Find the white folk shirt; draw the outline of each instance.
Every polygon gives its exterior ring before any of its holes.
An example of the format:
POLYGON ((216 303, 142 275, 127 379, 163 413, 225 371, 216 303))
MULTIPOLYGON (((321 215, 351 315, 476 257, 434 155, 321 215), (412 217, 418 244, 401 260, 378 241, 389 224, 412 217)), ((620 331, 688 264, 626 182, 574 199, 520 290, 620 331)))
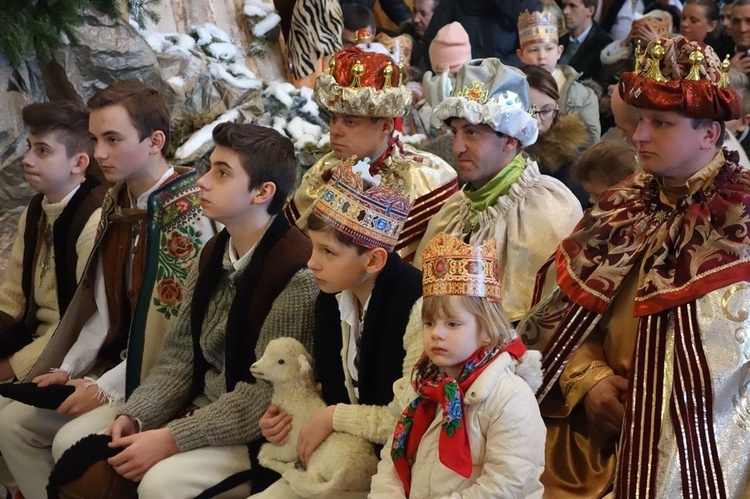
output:
MULTIPOLYGON (((346 353, 346 367, 352 380, 354 387, 354 392, 357 398, 359 397, 358 384, 358 370, 355 364, 355 360, 358 350, 357 346, 363 331, 364 325, 364 318, 366 314, 371 294, 368 298, 364 305, 361 317, 359 314, 358 300, 355 294, 350 290, 345 290, 335 296, 339 303, 339 308, 342 324, 348 325, 349 343, 349 347, 346 353)), ((342 335, 347 333, 342 326, 342 335)), ((358 401, 352 401, 354 404, 358 401)))
MULTIPOLYGON (((106 295, 106 287, 104 279, 102 254, 98 254, 96 265, 97 265, 94 291, 96 310, 83 327, 76 341, 66 355, 61 366, 60 370, 68 373, 71 378, 77 378, 86 374, 94 367, 99 352, 108 333, 110 321, 106 295)), ((122 362, 102 375, 96 382, 101 393, 112 403, 125 398, 126 365, 125 351, 122 353, 122 362)), ((174 173, 174 170, 171 166, 158 181, 150 189, 138 196, 135 203, 137 209, 146 210, 149 196, 163 185, 174 173)), ((131 265, 132 253, 128 262, 128 269, 131 265)), ((128 282, 131 274, 127 271, 128 282)), ((133 202, 132 196, 130 200, 132 206, 133 202)))

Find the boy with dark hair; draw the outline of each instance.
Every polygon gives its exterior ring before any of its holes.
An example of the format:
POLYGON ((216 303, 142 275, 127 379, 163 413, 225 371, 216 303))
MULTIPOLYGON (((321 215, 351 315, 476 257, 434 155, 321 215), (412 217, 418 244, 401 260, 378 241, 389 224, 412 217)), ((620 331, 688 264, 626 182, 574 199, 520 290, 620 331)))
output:
POLYGON ((342 35, 343 48, 353 47, 362 43, 369 43, 374 41, 376 30, 376 25, 374 16, 372 11, 361 5, 351 3, 341 5, 344 25, 342 35))
MULTIPOLYGON (((22 161, 26 180, 31 188, 38 192, 21 215, 8 266, 0 288, 0 382, 25 377, 47 344, 52 332, 67 308, 91 252, 101 211, 100 207, 106 190, 93 178, 86 174, 92 155, 92 145, 88 131, 88 110, 80 104, 71 102, 30 104, 22 109, 22 119, 29 132, 27 140, 29 149, 22 161)), ((12 482, 2 462, 2 482, 9 486, 12 482)), ((10 403, 11 399, 0 397, 0 409, 10 403)))
MULTIPOLYGON (((412 205, 402 181, 369 174, 367 162, 350 159, 342 161, 321 193, 308 219, 309 234, 312 241, 312 255, 308 264, 321 290, 315 305, 314 359, 323 397, 328 406, 302 425, 296 451, 304 464, 312 453, 334 430, 350 433, 380 445, 385 443, 394 427, 395 417, 386 408, 393 398, 393 382, 408 374, 421 353, 421 273, 400 258, 394 251, 412 205)), ((283 443, 294 423, 290 415, 280 412, 278 407, 271 406, 259 422, 263 435, 273 443, 283 443)), ((262 496, 276 499, 297 497, 282 479, 270 487, 262 496)), ((355 493, 341 497, 361 497, 355 493)))
POLYGON ((87 433, 86 428, 105 426, 122 399, 136 387, 152 366, 167 328, 178 316, 186 277, 202 244, 214 232, 201 211, 194 169, 170 166, 163 156, 169 140, 169 114, 166 103, 156 90, 133 79, 113 83, 90 100, 89 132, 94 141, 94 155, 106 179, 115 184, 104 199, 101 219, 92 255, 76 292, 48 344, 25 379, 32 380, 41 388, 51 385, 73 386, 75 391, 54 411, 13 402, 0 411, 0 450, 25 497, 42 497, 53 462, 51 447, 58 430, 71 423, 64 433, 71 444, 87 433), (93 426, 88 418, 103 418, 103 423, 93 426), (87 420, 80 422, 73 419, 87 413, 87 420))
POLYGON ((310 255, 310 240, 279 214, 293 186, 297 167, 292 141, 268 127, 223 123, 213 131, 215 147, 208 172, 198 180, 205 215, 226 228, 209 242, 187 280, 185 301, 191 304, 189 312, 181 315, 171 329, 152 371, 127 401, 105 432, 113 437, 110 447, 123 449, 108 461, 123 477, 139 482, 138 494, 140 498, 195 497, 210 489, 212 494, 221 492, 215 487, 227 478, 247 476, 255 487, 247 443, 260 440, 259 419, 270 402, 272 386, 255 382, 248 367, 261 356, 269 341, 291 335, 311 348, 314 300, 318 290, 305 263, 310 255))
MULTIPOLYGON (((67 308, 91 252, 100 215, 105 189, 94 179, 86 175, 92 153, 92 145, 88 132, 88 111, 83 105, 72 102, 30 104, 21 111, 24 124, 29 128, 28 151, 22 161, 26 180, 31 188, 38 192, 21 216, 8 268, 0 288, 0 381, 25 377, 49 340, 49 334, 67 308)), ((9 399, 0 399, 1 408, 9 399)))

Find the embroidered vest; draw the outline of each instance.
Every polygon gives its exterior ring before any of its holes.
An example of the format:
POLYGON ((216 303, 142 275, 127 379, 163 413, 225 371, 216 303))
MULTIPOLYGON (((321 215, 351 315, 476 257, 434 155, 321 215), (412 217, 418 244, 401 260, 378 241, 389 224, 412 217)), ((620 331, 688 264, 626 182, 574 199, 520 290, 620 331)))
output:
MULTIPOLYGON (((60 318, 64 314, 77 287, 76 271, 78 260, 76 245, 82 231, 93 212, 101 206, 107 189, 92 177, 87 176, 53 225, 52 238, 57 286, 57 299, 60 318)), ((25 310, 20 322, 0 312, 0 336, 6 338, 10 343, 0 340, 0 357, 8 357, 32 341, 37 326, 33 284, 33 278, 40 237, 44 227, 40 227, 44 214, 42 206, 43 193, 33 197, 28 206, 25 229, 23 235, 24 246, 21 287, 26 301, 25 310)))

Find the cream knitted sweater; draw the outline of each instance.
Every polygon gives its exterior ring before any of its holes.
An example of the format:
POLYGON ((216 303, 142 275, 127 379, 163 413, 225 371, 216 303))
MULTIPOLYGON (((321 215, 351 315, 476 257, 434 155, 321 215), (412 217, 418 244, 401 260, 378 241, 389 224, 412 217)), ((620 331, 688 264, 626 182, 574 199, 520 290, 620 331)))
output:
MULTIPOLYGON (((50 337, 49 332, 53 331, 60 319, 57 295, 57 285, 54 252, 52 247, 47 247, 43 238, 39 238, 33 273, 33 283, 36 317, 39 322, 34 341, 10 357, 9 361, 18 379, 24 378, 28 373, 46 345, 50 337)), ((27 213, 27 208, 20 217, 17 235, 12 248, 10 258, 3 282, 0 286, 0 310, 18 320, 22 320, 27 298, 23 295, 22 286, 24 241, 27 213)), ((80 235, 76 244, 77 258, 76 278, 80 279, 93 247, 102 209, 98 209, 93 212, 80 235)), ((68 195, 63 201, 56 203, 48 203, 45 199, 42 203, 44 222, 50 229, 68 203, 72 196, 68 195)))

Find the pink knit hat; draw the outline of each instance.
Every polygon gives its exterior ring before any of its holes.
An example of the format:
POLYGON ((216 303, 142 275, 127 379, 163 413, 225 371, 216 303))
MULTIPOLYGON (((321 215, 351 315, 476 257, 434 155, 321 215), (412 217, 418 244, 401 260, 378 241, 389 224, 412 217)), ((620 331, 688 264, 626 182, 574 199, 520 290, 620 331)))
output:
POLYGON ((461 66, 472 58, 470 41, 468 34, 462 25, 458 22, 453 22, 444 26, 438 31, 429 48, 429 55, 433 72, 438 73, 447 66, 449 68, 449 72, 455 74, 461 66))

